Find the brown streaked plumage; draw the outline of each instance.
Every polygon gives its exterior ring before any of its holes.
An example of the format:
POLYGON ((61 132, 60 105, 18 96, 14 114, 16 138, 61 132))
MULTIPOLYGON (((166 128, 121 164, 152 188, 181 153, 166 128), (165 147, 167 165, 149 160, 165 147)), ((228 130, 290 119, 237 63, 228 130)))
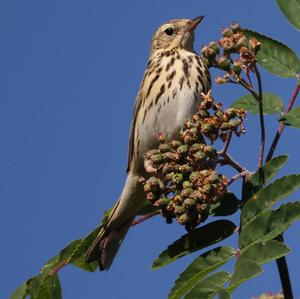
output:
POLYGON ((184 19, 172 20, 162 25, 153 36, 149 61, 138 93, 132 120, 129 147, 127 177, 125 185, 119 199, 110 214, 107 225, 101 229, 96 239, 86 253, 86 262, 98 261, 100 270, 108 270, 134 218, 139 212, 145 201, 145 196, 141 185, 138 181, 141 176, 146 176, 144 161, 144 156, 147 151, 157 146, 159 133, 164 133, 168 139, 176 137, 180 128, 188 117, 196 111, 201 92, 207 93, 210 88, 210 77, 206 66, 199 55, 193 51, 194 30, 203 17, 198 17, 192 20, 184 19))

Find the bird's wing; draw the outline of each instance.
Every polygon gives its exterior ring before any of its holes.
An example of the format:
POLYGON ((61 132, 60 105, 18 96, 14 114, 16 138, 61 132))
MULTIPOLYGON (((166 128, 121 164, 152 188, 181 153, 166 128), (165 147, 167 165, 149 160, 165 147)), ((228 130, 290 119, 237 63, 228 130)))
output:
POLYGON ((137 96, 133 113, 132 118, 130 133, 129 145, 128 150, 128 161, 127 168, 126 172, 128 173, 130 170, 131 163, 133 158, 135 143, 135 129, 137 118, 138 113, 141 107, 142 101, 142 94, 140 91, 137 96))

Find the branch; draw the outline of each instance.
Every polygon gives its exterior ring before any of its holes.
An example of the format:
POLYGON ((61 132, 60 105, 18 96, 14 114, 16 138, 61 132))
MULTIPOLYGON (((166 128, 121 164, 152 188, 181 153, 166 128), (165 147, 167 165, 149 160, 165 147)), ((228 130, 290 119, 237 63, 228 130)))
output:
POLYGON ((260 119, 261 135, 261 140, 259 157, 258 166, 259 168, 262 167, 263 163, 265 147, 265 127, 264 122, 263 105, 263 101, 262 86, 261 77, 256 65, 255 63, 254 67, 254 71, 257 78, 259 92, 258 97, 259 95, 258 105, 259 103, 259 115, 260 119))
MULTIPOLYGON (((273 156, 279 140, 282 134, 285 127, 285 126, 281 121, 272 143, 269 150, 266 160, 266 162, 272 159, 273 156)), ((284 112, 285 114, 289 112, 292 108, 295 102, 300 90, 300 82, 297 82, 297 84, 293 92, 289 102, 284 112)))
POLYGON ((131 226, 134 226, 139 224, 161 213, 159 212, 161 211, 156 211, 152 212, 138 218, 132 222, 131 226))
POLYGON ((253 174, 248 171, 243 171, 234 176, 229 179, 228 184, 229 185, 231 184, 240 178, 244 178, 246 179, 251 175, 253 174))
POLYGON ((245 172, 243 171, 249 172, 246 168, 241 165, 236 161, 228 154, 221 151, 222 152, 218 152, 218 155, 222 157, 224 159, 219 159, 218 162, 220 164, 223 166, 224 165, 229 165, 231 166, 239 172, 245 172))
POLYGON ((227 135, 227 139, 222 150, 221 149, 220 155, 222 155, 226 154, 230 144, 232 136, 232 131, 230 131, 227 135))

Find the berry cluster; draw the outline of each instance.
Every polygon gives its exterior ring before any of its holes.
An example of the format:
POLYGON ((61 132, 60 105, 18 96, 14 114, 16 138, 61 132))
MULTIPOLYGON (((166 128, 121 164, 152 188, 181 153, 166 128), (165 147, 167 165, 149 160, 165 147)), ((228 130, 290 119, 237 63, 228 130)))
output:
POLYGON ((217 42, 212 42, 202 48, 201 53, 206 60, 209 67, 216 67, 226 72, 225 77, 216 77, 216 83, 220 84, 229 82, 231 77, 238 80, 242 71, 248 72, 256 62, 256 55, 260 48, 261 44, 256 38, 247 38, 243 32, 239 24, 235 23, 232 23, 231 27, 222 29, 222 38, 217 42), (237 58, 233 58, 232 54, 237 54, 237 58))
POLYGON ((160 144, 158 148, 149 151, 146 155, 144 164, 152 167, 146 167, 146 170, 153 175, 147 180, 143 180, 144 190, 147 194, 147 198, 156 208, 160 209, 162 214, 166 219, 167 223, 171 223, 174 218, 181 224, 185 226, 188 231, 193 229, 207 218, 210 206, 216 203, 226 191, 227 181, 225 176, 216 172, 216 168, 218 161, 218 155, 215 148, 212 144, 219 138, 225 141, 230 132, 234 132, 238 135, 243 132, 244 128, 242 123, 245 116, 245 110, 231 109, 222 110, 222 105, 219 103, 215 104, 210 92, 207 94, 202 94, 202 99, 197 113, 191 116, 189 120, 185 122, 183 129, 181 130, 179 139, 166 142, 166 138, 160 134, 160 144))

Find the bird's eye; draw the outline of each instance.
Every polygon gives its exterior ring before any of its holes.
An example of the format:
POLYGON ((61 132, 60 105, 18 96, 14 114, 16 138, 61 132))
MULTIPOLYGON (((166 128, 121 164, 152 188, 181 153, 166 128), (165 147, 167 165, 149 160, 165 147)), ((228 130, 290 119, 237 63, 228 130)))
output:
POLYGON ((174 29, 170 27, 168 27, 165 31, 166 34, 170 36, 174 34, 174 29))

